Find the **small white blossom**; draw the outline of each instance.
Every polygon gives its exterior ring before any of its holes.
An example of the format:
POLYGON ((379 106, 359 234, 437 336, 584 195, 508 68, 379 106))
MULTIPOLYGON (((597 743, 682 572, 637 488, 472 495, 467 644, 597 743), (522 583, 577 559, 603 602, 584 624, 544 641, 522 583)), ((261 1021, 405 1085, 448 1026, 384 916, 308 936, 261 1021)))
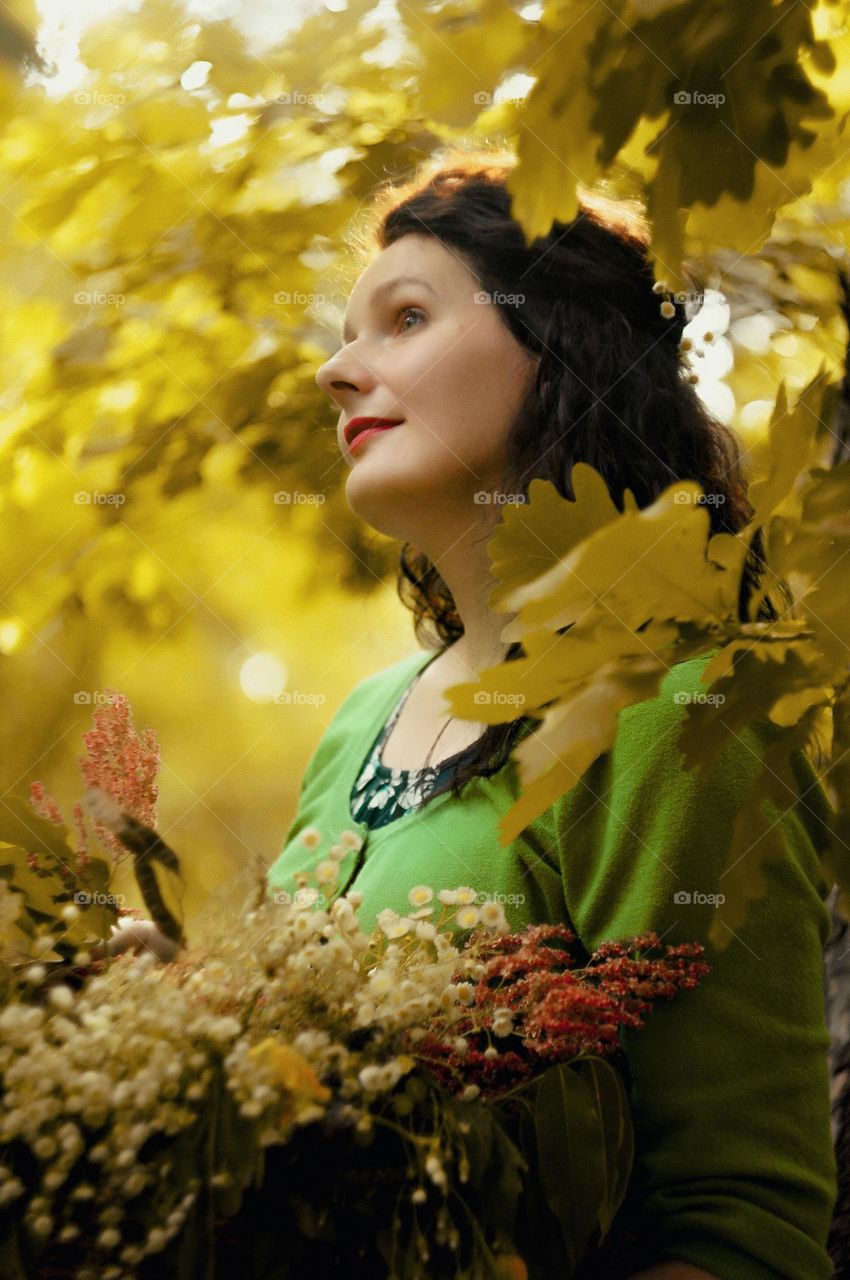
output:
POLYGON ((49 992, 50 1001, 58 1008, 67 1011, 71 1010, 74 1005, 74 995, 71 989, 65 984, 60 984, 52 987, 49 992))
POLYGON ((349 849, 359 850, 362 846, 363 841, 361 836, 357 833, 349 829, 347 829, 340 833, 339 842, 349 849))
POLYGON ((300 843, 307 849, 312 851, 320 845, 322 841, 322 834, 316 827, 306 827, 300 834, 298 838, 300 843))
POLYGON ((482 904, 479 910, 479 914, 480 922, 488 928, 495 928, 505 923, 505 915, 504 908, 501 903, 493 901, 489 901, 482 904))

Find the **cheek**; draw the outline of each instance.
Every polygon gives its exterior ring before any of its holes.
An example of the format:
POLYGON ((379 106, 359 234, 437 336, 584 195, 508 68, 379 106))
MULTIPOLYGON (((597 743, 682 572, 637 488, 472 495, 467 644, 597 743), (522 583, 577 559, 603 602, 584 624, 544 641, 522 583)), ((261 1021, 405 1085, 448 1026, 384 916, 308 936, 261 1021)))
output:
MULTIPOLYGON (((502 329, 502 325, 488 321, 435 327, 410 347, 409 358, 396 361, 384 380, 408 411, 408 418, 427 429, 429 469, 446 463, 451 471, 457 468, 462 458, 461 470, 468 476, 470 467, 476 471, 489 470, 500 461, 503 444, 536 370, 533 361, 502 329), (445 451, 433 447, 439 441, 445 442, 445 451)), ((418 451, 419 436, 410 441, 418 451)))
POLYGON ((500 331, 498 340, 488 343, 477 343, 463 354, 456 367, 456 377, 452 380, 457 391, 467 425, 474 425, 474 435, 492 442, 496 438, 503 440, 510 428, 533 380, 535 368, 517 344, 506 340, 500 331))

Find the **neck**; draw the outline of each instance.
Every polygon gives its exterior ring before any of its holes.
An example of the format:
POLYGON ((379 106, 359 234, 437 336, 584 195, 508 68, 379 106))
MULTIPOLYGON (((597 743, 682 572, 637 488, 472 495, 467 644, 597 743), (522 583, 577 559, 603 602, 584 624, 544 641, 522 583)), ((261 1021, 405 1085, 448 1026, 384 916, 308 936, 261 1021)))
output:
POLYGON ((480 528, 432 561, 450 590, 463 625, 463 635, 449 648, 463 679, 472 679, 485 668, 501 663, 506 658, 508 643, 501 640, 501 632, 516 614, 496 612, 487 605, 488 597, 498 581, 492 573, 487 548, 487 538, 481 538, 480 528))

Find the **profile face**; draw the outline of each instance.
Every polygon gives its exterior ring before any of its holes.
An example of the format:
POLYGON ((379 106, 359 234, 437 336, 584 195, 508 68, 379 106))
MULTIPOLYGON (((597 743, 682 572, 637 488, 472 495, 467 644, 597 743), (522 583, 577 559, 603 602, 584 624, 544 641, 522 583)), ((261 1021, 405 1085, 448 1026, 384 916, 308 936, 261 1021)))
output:
POLYGON ((340 408, 337 430, 338 445, 349 467, 345 493, 353 510, 380 532, 427 547, 438 530, 440 541, 468 530, 490 509, 473 500, 475 493, 496 488, 503 473, 506 437, 536 372, 537 360, 512 334, 495 303, 481 301, 482 287, 461 256, 429 235, 408 234, 380 252, 359 277, 349 297, 343 347, 316 372, 317 384, 340 408), (400 424, 375 433, 350 448, 344 434, 345 426, 357 416, 401 420, 400 424))

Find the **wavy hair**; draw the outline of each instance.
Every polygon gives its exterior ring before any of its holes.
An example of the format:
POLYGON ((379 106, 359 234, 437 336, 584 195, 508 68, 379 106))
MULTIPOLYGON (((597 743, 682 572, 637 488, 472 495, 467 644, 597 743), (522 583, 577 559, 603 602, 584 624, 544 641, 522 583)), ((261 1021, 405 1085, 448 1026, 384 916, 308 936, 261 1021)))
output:
MULTIPOLYGON (((623 491, 629 489, 641 509, 677 480, 695 480, 705 492, 712 533, 740 531, 752 514, 736 435, 710 413, 694 386, 678 349, 685 325, 702 300, 702 291, 673 296, 673 314, 665 319, 648 252, 651 228, 639 204, 578 188, 579 212, 569 224, 554 221, 548 234, 527 244, 522 228, 512 216, 506 181, 516 161, 511 153, 457 147, 422 165, 410 181, 380 188, 371 205, 371 225, 359 244, 366 253, 383 250, 407 234, 431 235, 460 256, 492 299, 516 339, 539 359, 536 376, 510 428, 501 492, 525 499, 533 476, 550 480, 562 496, 574 501, 570 473, 579 460, 599 470, 617 507, 623 511, 623 491)), ((397 577, 399 598, 413 612, 416 639, 426 647, 447 648, 464 633, 450 589, 425 553, 406 542, 401 549, 397 577)), ((468 758, 423 803, 450 789, 458 796, 467 780, 501 769, 518 739, 542 721, 538 717, 526 716, 487 728, 468 758)), ((761 529, 752 538, 737 603, 740 621, 776 619, 780 614, 762 585, 767 570, 761 529)), ((525 655, 519 642, 507 647, 507 662, 525 655)), ((774 583, 786 609, 791 602, 786 586, 774 583)))

